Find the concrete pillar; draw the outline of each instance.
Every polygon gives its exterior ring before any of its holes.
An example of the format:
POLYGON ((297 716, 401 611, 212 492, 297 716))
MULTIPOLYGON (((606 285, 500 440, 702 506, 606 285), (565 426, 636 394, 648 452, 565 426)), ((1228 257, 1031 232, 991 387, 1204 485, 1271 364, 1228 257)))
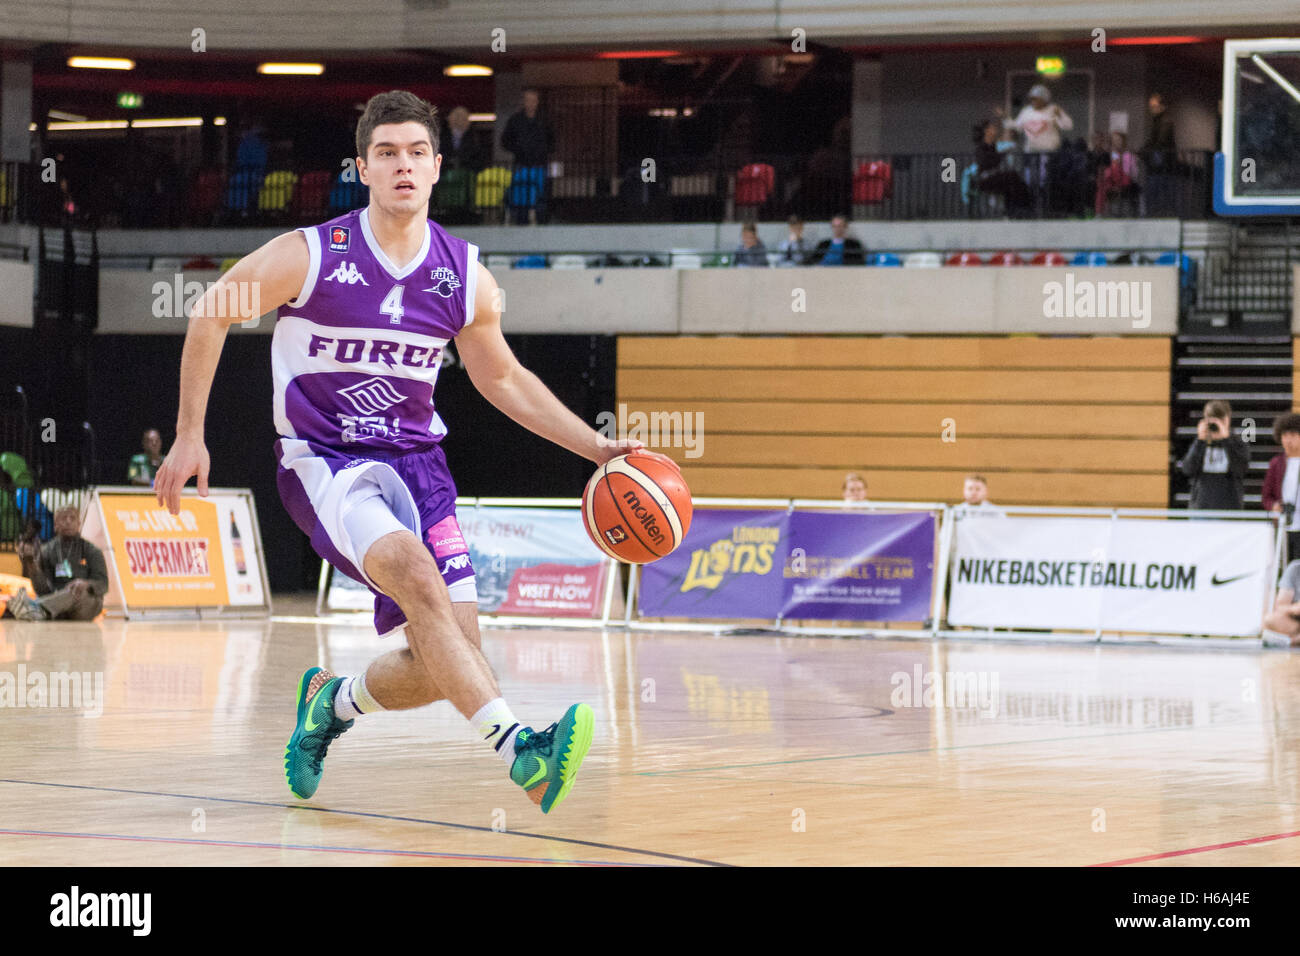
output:
POLYGON ((32 63, 30 59, 6 59, 0 66, 0 162, 30 162, 33 136, 28 129, 32 120, 32 63))
POLYGON ((851 148, 854 156, 883 153, 884 145, 882 139, 882 97, 883 63, 878 59, 857 58, 853 61, 851 116, 851 148))

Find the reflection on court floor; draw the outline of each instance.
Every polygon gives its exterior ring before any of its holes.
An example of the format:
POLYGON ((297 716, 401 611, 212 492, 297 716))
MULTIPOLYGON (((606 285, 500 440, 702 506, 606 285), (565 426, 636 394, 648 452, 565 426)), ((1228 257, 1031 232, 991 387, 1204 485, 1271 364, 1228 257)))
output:
POLYGON ((331 748, 318 796, 304 803, 288 795, 281 762, 298 674, 316 662, 342 673, 356 672, 384 649, 367 621, 309 621, 309 609, 283 600, 271 622, 0 624, 0 857, 13 864, 211 864, 320 865, 336 859, 376 865, 519 863, 604 865, 811 864, 1293 864, 1300 861, 1295 734, 1300 716, 1300 655, 1255 649, 1205 651, 1149 647, 517 629, 486 629, 485 651, 516 714, 540 729, 580 698, 597 710, 597 739, 574 794, 552 818, 539 814, 446 702, 417 711, 367 716, 331 748))

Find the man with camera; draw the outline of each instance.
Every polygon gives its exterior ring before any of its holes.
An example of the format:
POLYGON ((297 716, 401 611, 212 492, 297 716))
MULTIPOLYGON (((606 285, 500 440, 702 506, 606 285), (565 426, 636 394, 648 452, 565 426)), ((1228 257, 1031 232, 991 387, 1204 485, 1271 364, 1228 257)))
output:
POLYGON ((1180 471, 1191 480, 1190 510, 1241 510, 1243 506, 1244 480, 1249 464, 1249 451, 1245 443, 1231 434, 1231 407, 1227 401, 1213 400, 1206 403, 1202 418, 1197 425, 1197 437, 1179 465, 1180 471))
POLYGON ((33 599, 21 588, 9 602, 8 611, 16 618, 24 621, 67 620, 91 621, 100 613, 108 586, 106 566, 102 551, 79 535, 80 515, 76 507, 65 507, 54 514, 56 536, 42 547, 36 538, 29 536, 19 542, 18 549, 23 575, 31 580, 39 599, 33 599))

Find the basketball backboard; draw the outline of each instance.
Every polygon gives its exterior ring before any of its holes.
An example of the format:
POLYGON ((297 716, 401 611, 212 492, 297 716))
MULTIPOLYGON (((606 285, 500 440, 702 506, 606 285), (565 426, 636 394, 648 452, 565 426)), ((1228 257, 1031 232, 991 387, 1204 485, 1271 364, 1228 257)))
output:
POLYGON ((1223 122, 1221 150, 1215 159, 1214 207, 1218 215, 1300 215, 1300 86, 1300 37, 1225 41, 1223 77, 1223 122))

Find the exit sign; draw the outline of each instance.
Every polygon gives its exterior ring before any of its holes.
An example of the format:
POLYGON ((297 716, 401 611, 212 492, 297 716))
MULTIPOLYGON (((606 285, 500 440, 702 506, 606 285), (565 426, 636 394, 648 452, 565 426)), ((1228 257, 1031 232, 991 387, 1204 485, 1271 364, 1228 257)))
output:
POLYGON ((1065 71, 1065 62, 1062 57, 1041 56, 1036 58, 1036 69, 1038 73, 1049 76, 1060 75, 1065 71))
POLYGON ((143 102, 143 94, 126 92, 120 92, 117 96, 117 105, 122 108, 133 109, 141 107, 143 102))

